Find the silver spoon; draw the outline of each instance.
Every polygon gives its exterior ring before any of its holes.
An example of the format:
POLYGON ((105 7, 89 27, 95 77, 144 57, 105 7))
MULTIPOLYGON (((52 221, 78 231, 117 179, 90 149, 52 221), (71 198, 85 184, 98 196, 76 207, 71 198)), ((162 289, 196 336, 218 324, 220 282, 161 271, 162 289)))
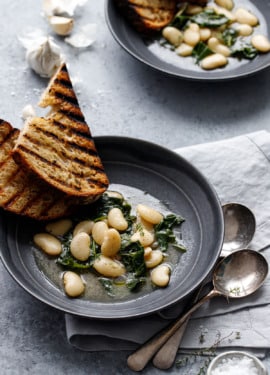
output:
POLYGON ((224 224, 225 230, 224 237, 224 241, 221 253, 222 257, 229 255, 232 251, 236 251, 240 249, 246 249, 250 243, 254 235, 256 228, 256 222, 255 217, 251 210, 247 207, 241 204, 237 203, 229 203, 222 206, 223 213, 224 217, 224 224))
POLYGON ((213 274, 212 280, 214 288, 196 303, 183 315, 176 319, 174 323, 153 337, 128 357, 127 362, 129 368, 135 371, 141 371, 160 348, 181 326, 191 314, 197 310, 203 303, 214 297, 223 296, 233 298, 241 298, 249 295, 255 292, 263 283, 268 273, 268 264, 262 254, 252 250, 239 250, 222 259, 216 267, 213 274))
MULTIPOLYGON (((225 233, 222 250, 220 256, 223 257, 229 255, 231 252, 246 248, 252 240, 256 229, 256 225, 255 216, 249 208, 239 203, 228 203, 222 206, 224 218, 225 233)), ((177 352, 185 331, 189 318, 187 318, 185 322, 165 344, 158 351, 153 359, 154 366, 161 369, 167 369, 171 367, 174 362, 177 352)))
MULTIPOLYGON (((192 314, 190 314, 184 322, 168 340, 161 347, 158 351, 153 358, 152 362, 154 366, 160 369, 169 369, 173 364, 180 344, 184 335, 187 325, 192 314)), ((197 302, 204 285, 202 284, 195 296, 193 303, 197 302)))

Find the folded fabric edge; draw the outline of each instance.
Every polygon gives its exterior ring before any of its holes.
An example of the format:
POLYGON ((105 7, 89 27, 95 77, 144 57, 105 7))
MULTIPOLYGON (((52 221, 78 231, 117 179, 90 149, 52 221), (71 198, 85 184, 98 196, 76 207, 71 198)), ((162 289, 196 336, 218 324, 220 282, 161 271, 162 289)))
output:
POLYGON ((223 139, 215 141, 208 142, 204 142, 196 144, 183 147, 178 147, 173 150, 175 152, 179 154, 187 149, 203 146, 203 147, 207 147, 212 145, 215 144, 222 144, 222 143, 234 140, 241 140, 241 138, 246 138, 248 139, 255 144, 263 151, 266 157, 270 160, 270 151, 269 147, 270 143, 270 134, 268 131, 264 130, 260 130, 260 131, 253 132, 245 134, 234 136, 236 137, 230 137, 223 139))

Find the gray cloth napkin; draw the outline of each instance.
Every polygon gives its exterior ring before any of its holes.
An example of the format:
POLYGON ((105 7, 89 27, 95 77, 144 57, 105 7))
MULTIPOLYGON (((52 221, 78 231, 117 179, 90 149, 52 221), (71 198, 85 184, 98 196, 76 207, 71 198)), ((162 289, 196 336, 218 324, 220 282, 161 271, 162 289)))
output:
MULTIPOLYGON (((257 132, 221 141, 178 149, 174 150, 187 159, 194 165, 206 176, 216 189, 222 203, 235 202, 245 204, 254 211, 257 224, 255 236, 249 247, 255 250, 262 251, 270 263, 270 238, 268 231, 270 220, 270 134, 264 130, 257 132)), ((218 347, 243 347, 255 349, 258 356, 260 349, 270 348, 270 326, 266 324, 265 318, 270 312, 270 276, 263 287, 253 295, 240 300, 227 301, 222 297, 214 299, 205 304, 194 314, 190 320, 181 344, 181 349, 198 349, 211 346, 219 337, 223 338, 218 347)), ((119 322, 101 321, 82 318, 65 314, 67 338, 70 344, 82 350, 93 351, 112 350, 132 350, 168 324, 179 312, 179 305, 154 315, 136 319, 130 319, 119 322)))

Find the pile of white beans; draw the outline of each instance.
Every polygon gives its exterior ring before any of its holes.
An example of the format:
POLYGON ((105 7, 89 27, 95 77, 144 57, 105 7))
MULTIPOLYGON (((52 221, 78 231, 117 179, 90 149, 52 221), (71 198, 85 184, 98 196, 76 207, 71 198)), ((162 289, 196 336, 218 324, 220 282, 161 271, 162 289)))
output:
POLYGON ((223 67, 227 65, 232 51, 217 37, 217 31, 223 31, 228 27, 234 27, 237 31, 240 38, 249 38, 248 40, 255 49, 260 53, 266 53, 270 51, 270 40, 264 35, 255 33, 256 28, 259 24, 259 18, 248 9, 241 7, 236 8, 233 0, 214 0, 214 4, 204 8, 198 5, 189 4, 184 13, 190 16, 200 13, 205 9, 213 9, 216 14, 222 14, 229 19, 229 23, 222 27, 213 29, 205 27, 201 27, 196 23, 189 23, 186 29, 182 31, 175 27, 171 26, 165 27, 162 31, 162 35, 174 48, 176 54, 183 57, 191 56, 194 48, 200 42, 204 42, 214 53, 202 59, 200 63, 201 68, 205 70, 211 70, 223 67))
MULTIPOLYGON (((74 225, 71 219, 63 219, 46 224, 45 232, 35 234, 33 238, 34 244, 46 254, 55 257, 60 255, 62 251, 62 245, 61 238, 70 231, 72 231, 72 239, 70 245, 70 251, 73 257, 80 261, 87 261, 91 254, 91 242, 94 241, 100 246, 101 253, 97 256, 93 263, 93 268, 102 276, 112 278, 116 278, 125 275, 126 271, 124 264, 121 261, 119 254, 121 243, 121 238, 120 234, 124 233, 129 226, 122 212, 117 206, 110 209, 106 218, 100 221, 84 220, 74 225)), ((139 203, 136 207, 136 221, 134 224, 134 230, 131 236, 131 242, 139 241, 144 249, 144 257, 146 268, 150 270, 151 283, 159 287, 164 287, 168 285, 170 279, 171 269, 169 265, 164 262, 164 255, 162 251, 158 249, 154 231, 154 226, 163 220, 163 215, 158 211, 149 206, 139 203)), ((70 297, 77 297, 83 294, 85 290, 85 283, 81 275, 73 271, 65 271, 62 275, 64 291, 70 297)), ((119 192, 106 192, 115 196, 123 197, 119 192)))

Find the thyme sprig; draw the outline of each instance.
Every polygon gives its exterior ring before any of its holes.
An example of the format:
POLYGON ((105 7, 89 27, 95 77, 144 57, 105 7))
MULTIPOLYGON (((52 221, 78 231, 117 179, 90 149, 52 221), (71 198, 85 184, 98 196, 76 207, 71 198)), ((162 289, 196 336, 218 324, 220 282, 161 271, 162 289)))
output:
MULTIPOLYGON (((205 375, 208 367, 211 361, 216 355, 217 349, 222 342, 228 339, 231 343, 235 339, 239 339, 241 338, 239 331, 235 332, 231 332, 228 336, 222 337, 220 332, 217 333, 216 338, 213 344, 209 347, 194 351, 186 353, 181 355, 181 358, 177 358, 175 362, 175 366, 182 369, 188 365, 190 365, 200 362, 200 366, 198 369, 197 375, 205 375)), ((199 337, 199 342, 202 344, 205 340, 205 336, 206 332, 205 330, 201 330, 199 337)), ((189 372, 186 373, 182 375, 187 375, 189 372)))

